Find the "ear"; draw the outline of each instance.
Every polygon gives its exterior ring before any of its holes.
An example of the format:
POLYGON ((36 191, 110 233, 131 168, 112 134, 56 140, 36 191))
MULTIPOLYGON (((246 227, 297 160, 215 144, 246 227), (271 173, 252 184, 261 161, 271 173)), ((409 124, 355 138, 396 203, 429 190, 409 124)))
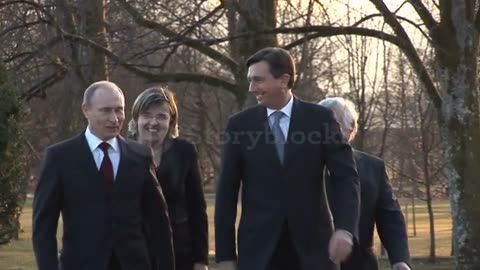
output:
POLYGON ((288 74, 284 74, 280 77, 282 86, 283 86, 288 89, 288 87, 289 89, 288 84, 290 80, 290 75, 288 74))
POLYGON ((85 118, 87 119, 89 118, 88 115, 88 106, 86 104, 82 104, 81 108, 82 110, 82 112, 85 118))

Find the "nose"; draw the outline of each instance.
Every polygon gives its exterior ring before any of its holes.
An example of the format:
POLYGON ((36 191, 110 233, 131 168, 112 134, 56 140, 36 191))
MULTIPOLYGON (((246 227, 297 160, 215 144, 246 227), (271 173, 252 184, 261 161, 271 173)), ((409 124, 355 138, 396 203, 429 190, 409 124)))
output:
POLYGON ((113 123, 117 123, 115 124, 119 123, 119 121, 120 117, 114 112, 110 113, 109 120, 113 123))
POLYGON ((149 118, 148 121, 149 125, 156 125, 160 123, 160 117, 156 116, 153 116, 149 118))
POLYGON ((249 82, 249 93, 252 93, 256 92, 256 87, 255 87, 253 82, 249 82))

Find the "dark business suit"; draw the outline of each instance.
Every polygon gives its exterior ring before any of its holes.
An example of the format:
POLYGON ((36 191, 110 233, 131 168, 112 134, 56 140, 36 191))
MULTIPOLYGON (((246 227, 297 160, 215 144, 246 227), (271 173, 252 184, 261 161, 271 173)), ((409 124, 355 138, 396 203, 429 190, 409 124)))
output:
MULTIPOLYGON (((392 265, 398 262, 409 262, 409 258, 408 241, 405 222, 398 202, 394 195, 386 173, 384 161, 371 155, 358 151, 354 150, 354 156, 360 180, 361 188, 361 210, 359 228, 359 245, 356 245, 348 261, 342 264, 341 270, 377 270, 378 266, 377 259, 373 251, 373 234, 375 224, 380 238, 388 253, 390 262, 392 265)), ((335 208, 335 204, 331 207, 335 208)))
POLYGON ((167 202, 169 215, 173 232, 173 237, 176 265, 176 270, 192 270, 194 263, 199 263, 208 264, 208 222, 206 208, 206 204, 204 196, 198 162, 197 152, 193 144, 179 138, 175 138, 171 142, 168 149, 162 156, 161 164, 157 170, 157 175, 163 190, 167 202))
POLYGON ((281 164, 277 155, 265 107, 258 105, 232 116, 227 124, 221 172, 216 198, 215 229, 217 261, 228 261, 237 259, 235 240, 235 222, 238 194, 241 185, 242 210, 238 233, 238 270, 261 270, 282 268, 282 258, 290 264, 292 260, 287 256, 282 257, 289 248, 294 255, 297 264, 296 270, 326 270, 335 269, 334 264, 329 260, 328 243, 333 233, 334 224, 328 207, 323 176, 323 170, 326 165, 334 174, 334 188, 339 196, 338 206, 341 211, 337 219, 336 227, 350 232, 355 236, 358 221, 359 205, 359 185, 351 148, 342 138, 338 124, 331 111, 315 104, 305 102, 294 98, 290 124, 285 149, 285 162, 281 164))
POLYGON ((127 141, 119 136, 120 160, 113 189, 109 191, 96 165, 84 133, 48 148, 38 182, 33 204, 33 245, 39 270, 106 270, 113 254, 120 268, 108 267, 123 270, 153 269, 170 270, 174 268, 171 232, 163 194, 153 174, 150 150, 134 141, 127 141), (56 234, 58 219, 61 212, 63 223, 62 249, 58 260, 56 234), (154 257, 149 256, 149 247, 156 250, 160 256, 154 257))

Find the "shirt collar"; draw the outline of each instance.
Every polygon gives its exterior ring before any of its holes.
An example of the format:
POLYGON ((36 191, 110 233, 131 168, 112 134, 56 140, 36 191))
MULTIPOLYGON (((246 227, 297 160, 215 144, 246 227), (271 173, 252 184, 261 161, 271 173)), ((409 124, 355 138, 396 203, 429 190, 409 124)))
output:
MULTIPOLYGON (((291 115, 293 104, 293 95, 292 95, 289 100, 287 104, 281 109, 279 111, 282 111, 289 119, 291 116, 291 115)), ((275 110, 273 109, 267 108, 267 117, 268 117, 274 112, 279 110, 275 110)))
MULTIPOLYGON (((86 139, 88 144, 91 151, 91 152, 95 151, 98 147, 103 141, 92 133, 89 126, 86 128, 85 135, 86 139)), ((119 146, 117 137, 115 137, 105 142, 110 143, 110 145, 115 152, 118 152, 119 146)))

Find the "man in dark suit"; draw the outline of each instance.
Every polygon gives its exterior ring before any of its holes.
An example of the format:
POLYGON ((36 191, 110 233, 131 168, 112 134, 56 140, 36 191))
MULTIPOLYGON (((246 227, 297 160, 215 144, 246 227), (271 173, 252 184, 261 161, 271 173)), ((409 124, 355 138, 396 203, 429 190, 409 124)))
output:
POLYGON ((85 90, 82 110, 89 123, 84 133, 48 148, 38 182, 33 203, 33 244, 38 270, 130 270, 147 269, 174 270, 174 263, 171 230, 169 223, 165 200, 152 170, 151 152, 147 147, 132 141, 127 141, 119 135, 124 119, 124 97, 120 88, 111 82, 101 81, 93 84, 85 90), (58 259, 56 233, 60 213, 62 214, 63 228, 62 249, 58 259), (153 257, 149 254, 160 254, 153 257))
MULTIPOLYGON (((374 225, 376 225, 377 231, 382 243, 386 249, 389 256, 389 260, 393 270, 411 270, 408 265, 409 257, 408 241, 405 222, 398 201, 394 195, 386 173, 384 161, 378 158, 360 151, 354 150, 354 157, 360 179, 361 191, 361 210, 359 228, 359 244, 354 247, 352 254, 346 262, 342 264, 341 270, 378 270, 378 265, 376 257, 373 251, 373 235, 374 225)), ((334 113, 336 118, 340 125, 343 135, 349 142, 354 139, 356 132, 358 115, 352 102, 338 97, 332 97, 323 100, 318 104, 331 109, 334 113)), ((329 193, 329 198, 332 202, 332 208, 336 209, 334 194, 329 193)))
POLYGON ((219 269, 262 270, 331 270, 348 256, 352 247, 358 223, 359 203, 358 178, 350 147, 341 135, 338 125, 331 111, 315 104, 304 102, 293 96, 291 90, 294 82, 295 64, 288 52, 279 48, 264 48, 247 59, 249 90, 256 98, 259 104, 231 117, 227 126, 221 170, 216 198, 215 225, 216 249, 216 259, 219 263, 219 269), (332 184, 339 197, 338 205, 340 210, 334 227, 327 201, 323 176, 325 165, 333 172, 332 184), (238 232, 238 260, 235 241, 235 226, 237 202, 240 185, 242 210, 238 232))

